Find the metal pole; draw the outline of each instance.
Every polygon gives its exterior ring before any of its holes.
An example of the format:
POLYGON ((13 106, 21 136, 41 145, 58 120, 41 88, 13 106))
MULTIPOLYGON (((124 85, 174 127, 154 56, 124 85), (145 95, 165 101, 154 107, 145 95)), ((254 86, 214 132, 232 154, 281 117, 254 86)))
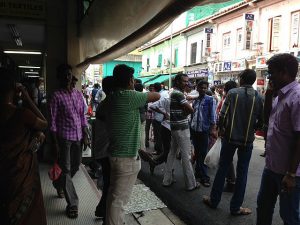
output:
POLYGON ((172 76, 172 61, 173 53, 172 55, 173 48, 172 44, 173 34, 173 21, 171 24, 171 29, 170 44, 170 52, 171 50, 170 55, 170 63, 169 68, 170 66, 169 71, 169 91, 171 87, 172 78, 171 74, 172 76))

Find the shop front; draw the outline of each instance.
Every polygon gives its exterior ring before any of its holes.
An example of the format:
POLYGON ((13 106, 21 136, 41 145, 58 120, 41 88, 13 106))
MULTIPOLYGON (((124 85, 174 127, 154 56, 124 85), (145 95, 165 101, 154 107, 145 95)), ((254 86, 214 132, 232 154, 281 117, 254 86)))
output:
POLYGON ((239 78, 239 74, 245 69, 246 69, 246 60, 244 59, 239 59, 241 60, 237 60, 227 61, 215 63, 214 68, 214 84, 220 83, 223 84, 227 82, 228 81, 232 80, 238 83, 239 78))
POLYGON ((190 82, 196 85, 199 81, 199 80, 203 80, 208 81, 209 74, 209 70, 207 66, 207 64, 202 64, 200 65, 185 67, 185 73, 188 75, 190 82))
POLYGON ((257 91, 262 95, 264 95, 266 89, 268 84, 267 73, 268 68, 266 63, 267 61, 271 56, 272 55, 266 55, 262 56, 258 56, 256 59, 256 69, 257 79, 255 84, 256 88, 257 91))

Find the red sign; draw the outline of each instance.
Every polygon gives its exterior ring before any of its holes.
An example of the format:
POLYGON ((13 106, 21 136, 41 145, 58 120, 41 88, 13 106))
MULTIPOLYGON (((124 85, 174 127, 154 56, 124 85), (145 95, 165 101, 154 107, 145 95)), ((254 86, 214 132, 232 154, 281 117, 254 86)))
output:
POLYGON ((264 79, 257 79, 257 85, 259 85, 264 86, 265 82, 264 79))

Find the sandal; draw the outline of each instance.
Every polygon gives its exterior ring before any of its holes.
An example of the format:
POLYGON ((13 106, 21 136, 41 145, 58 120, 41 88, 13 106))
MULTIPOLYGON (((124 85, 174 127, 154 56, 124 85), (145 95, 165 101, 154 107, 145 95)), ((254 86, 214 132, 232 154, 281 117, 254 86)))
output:
POLYGON ((208 180, 202 180, 201 183, 204 187, 210 187, 211 185, 210 181, 208 180))
POLYGON ((192 191, 200 188, 200 183, 198 182, 196 182, 196 184, 194 188, 190 189, 186 189, 186 191, 192 191))
POLYGON ((250 215, 252 212, 252 210, 248 208, 239 207, 241 208, 237 211, 231 212, 231 215, 235 216, 246 215, 250 215))
POLYGON ((76 206, 70 206, 72 207, 67 206, 66 211, 67 216, 70 218, 77 218, 78 216, 78 207, 76 206))
POLYGON ((204 194, 203 199, 203 203, 207 206, 213 209, 216 209, 216 206, 213 206, 212 204, 209 196, 205 196, 204 194))

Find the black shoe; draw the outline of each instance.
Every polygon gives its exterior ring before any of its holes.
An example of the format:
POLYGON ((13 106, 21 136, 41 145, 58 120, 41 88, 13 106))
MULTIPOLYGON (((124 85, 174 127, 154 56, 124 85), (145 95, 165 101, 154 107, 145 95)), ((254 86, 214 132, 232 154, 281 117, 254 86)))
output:
POLYGON ((96 217, 100 218, 104 218, 106 213, 104 212, 106 211, 100 208, 96 207, 95 214, 96 217))
POLYGON ((235 184, 233 183, 227 183, 223 190, 223 192, 226 192, 233 193, 235 189, 235 184))
POLYGON ((262 157, 266 157, 266 152, 265 151, 261 154, 259 155, 262 157))

